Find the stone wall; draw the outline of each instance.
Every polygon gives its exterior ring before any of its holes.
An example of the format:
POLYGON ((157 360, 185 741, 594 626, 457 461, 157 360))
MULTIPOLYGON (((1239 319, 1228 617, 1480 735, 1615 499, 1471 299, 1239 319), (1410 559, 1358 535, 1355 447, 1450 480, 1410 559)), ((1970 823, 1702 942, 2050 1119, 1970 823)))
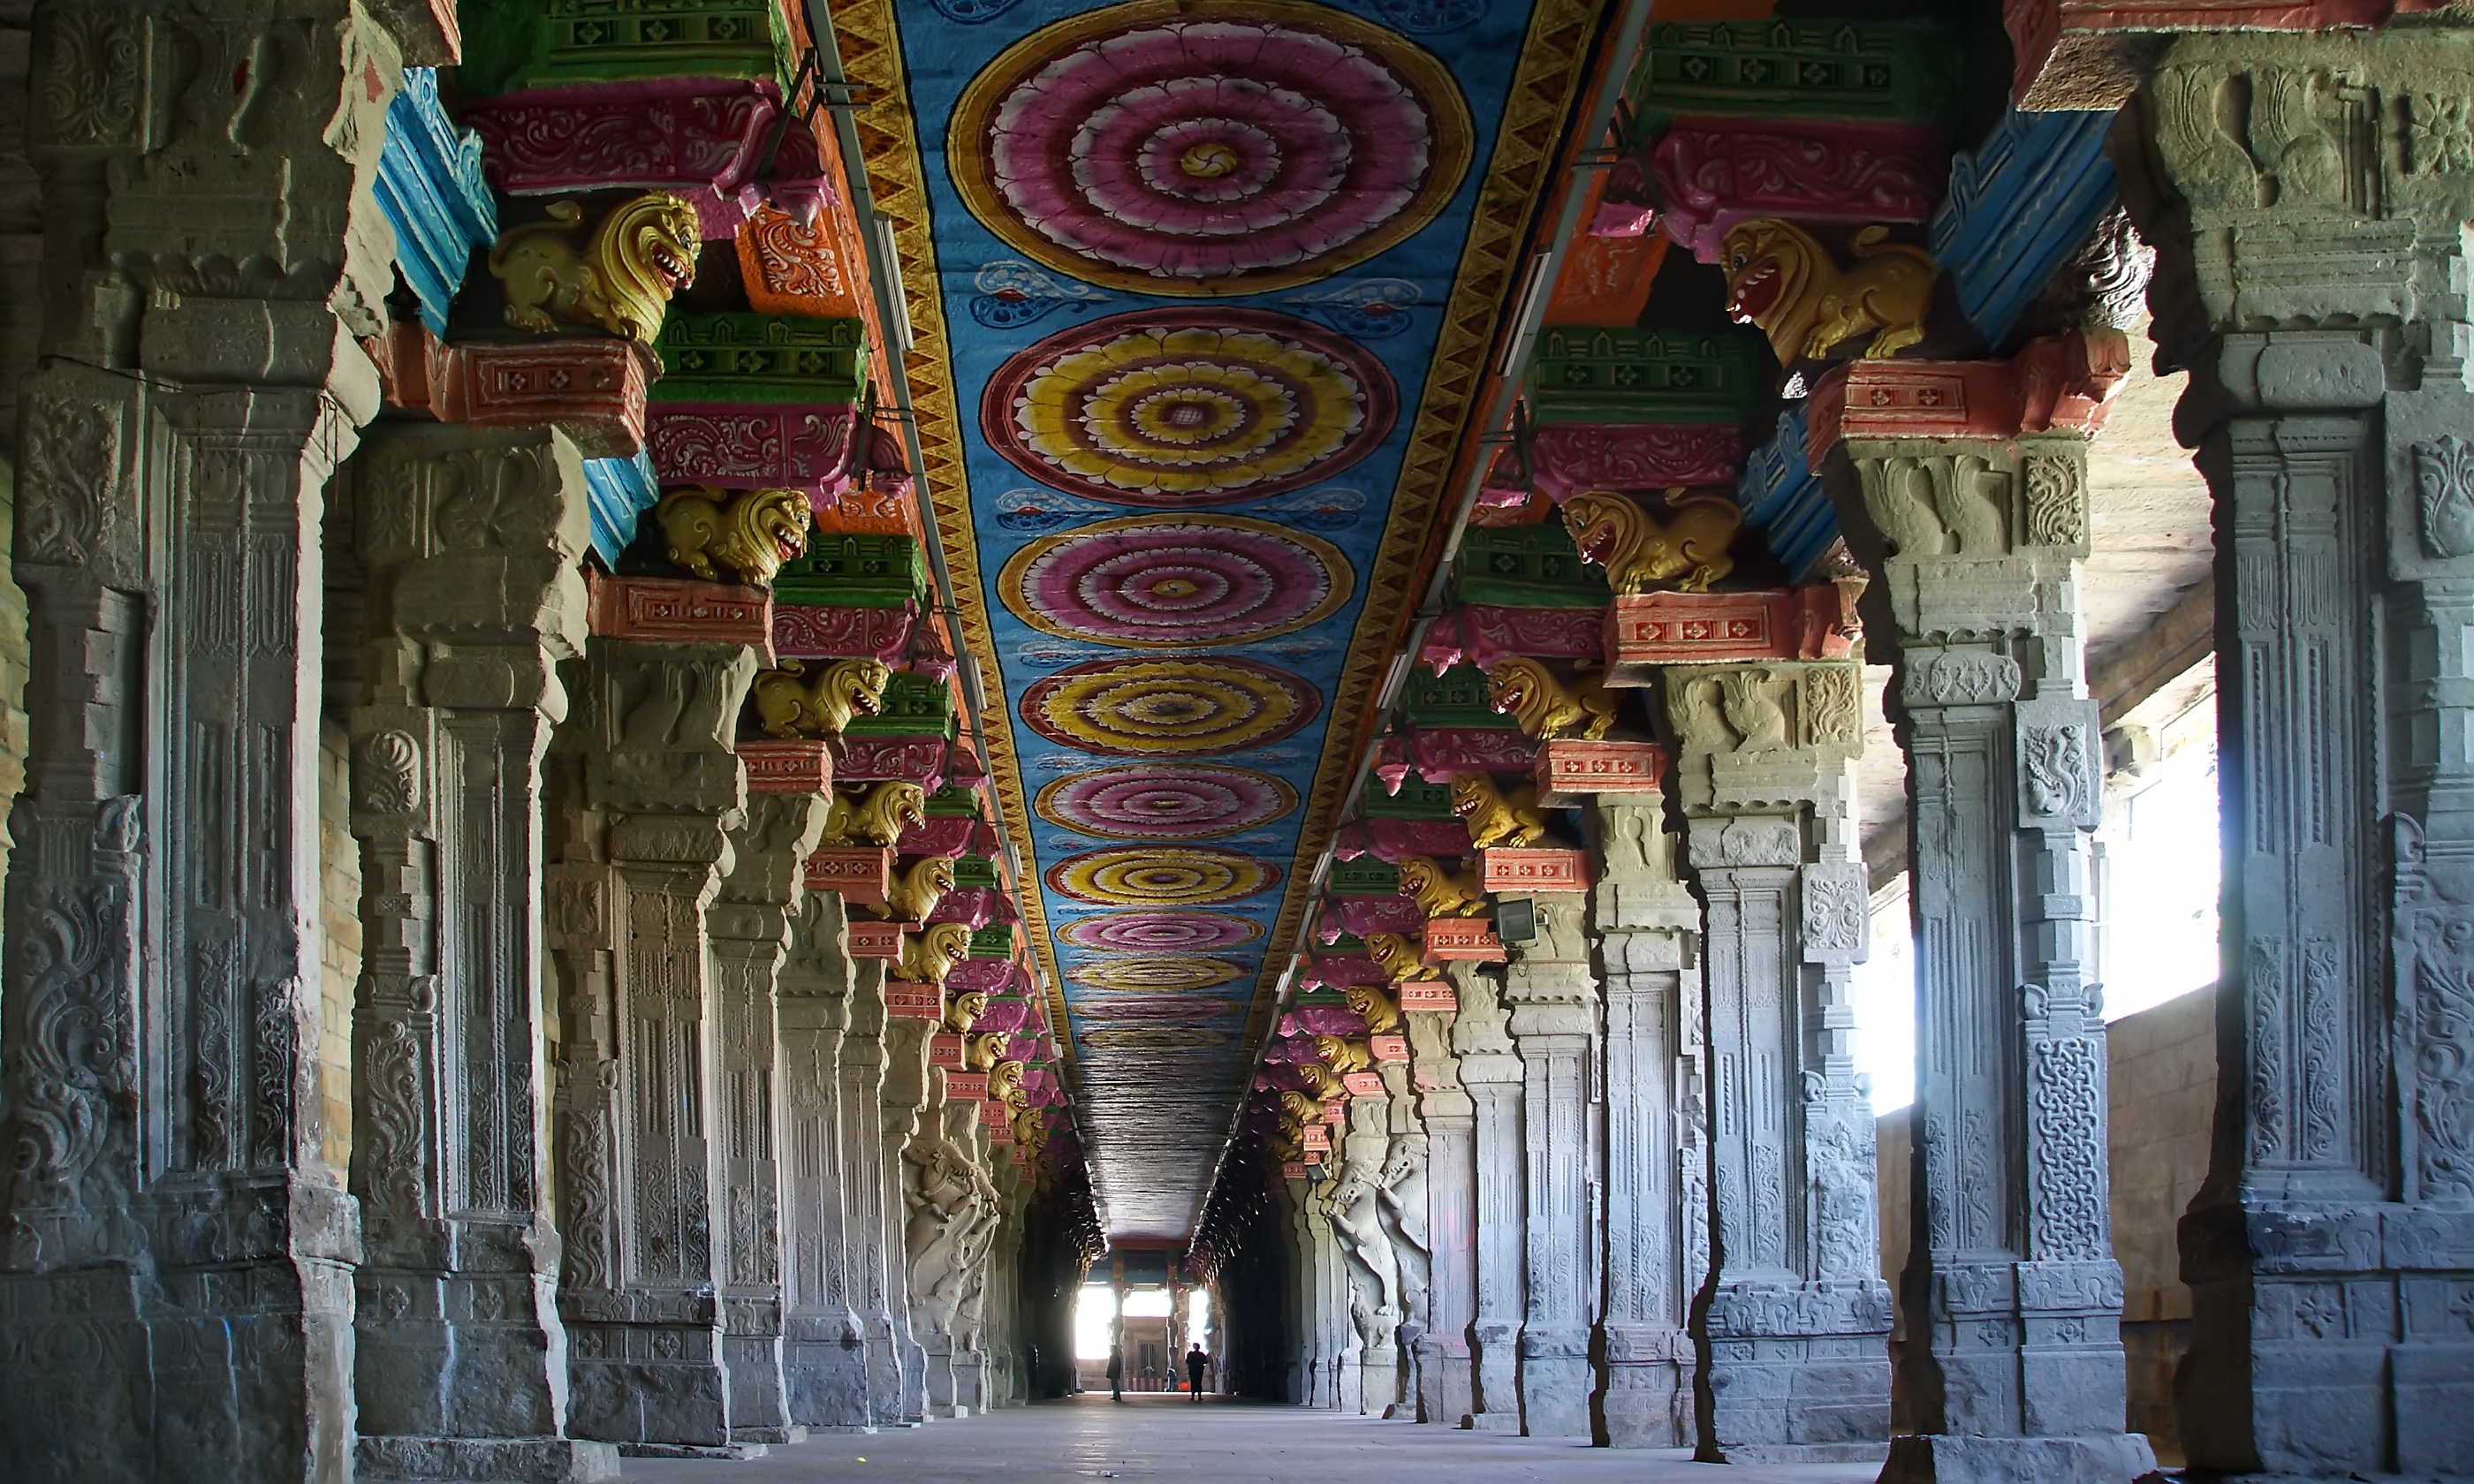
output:
MULTIPOLYGON (((2122 1330, 2128 1367, 2128 1427, 2148 1435, 2162 1461, 2180 1461, 2171 1390, 2172 1371, 2188 1343, 2191 1294, 2179 1280, 2178 1221, 2206 1173, 2216 1079, 2212 989, 2186 994, 2108 1025, 2110 1186, 2114 1253, 2123 1271, 2125 1301, 2122 1330)), ((1877 1119, 1881 1223, 1881 1271, 1895 1288, 1908 1247, 1909 1110, 1900 1108, 1877 1119)), ((1905 1430, 1904 1397, 1894 1393, 1894 1426, 1905 1430)), ((1904 1312, 1892 1336, 1894 1356, 1907 1334, 1904 1312)))

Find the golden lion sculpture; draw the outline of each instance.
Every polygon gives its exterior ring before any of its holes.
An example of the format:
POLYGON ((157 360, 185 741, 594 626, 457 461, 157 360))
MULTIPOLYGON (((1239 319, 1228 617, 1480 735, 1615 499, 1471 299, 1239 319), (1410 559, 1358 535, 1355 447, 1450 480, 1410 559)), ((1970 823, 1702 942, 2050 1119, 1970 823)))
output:
POLYGON ((1575 686, 1567 687, 1544 664, 1524 657, 1500 658, 1487 673, 1492 710, 1512 716, 1525 735, 1538 740, 1556 740, 1578 736, 1592 740, 1604 739, 1614 724, 1618 702, 1612 692, 1594 678, 1582 678, 1575 686))
POLYGON ((783 564, 804 555, 813 513, 804 492, 787 488, 726 491, 706 487, 685 487, 666 492, 655 509, 669 561, 705 581, 722 581, 722 572, 748 586, 769 588, 783 564))
MULTIPOLYGON (((1298 1075, 1307 1084, 1312 1095, 1320 1101, 1327 1101, 1345 1095, 1345 1089, 1338 1074, 1320 1061, 1295 1063, 1298 1075)), ((1320 1108, 1315 1118, 1308 1121, 1320 1121, 1320 1108)))
POLYGON ((893 846, 910 826, 925 824, 925 791, 921 784, 890 778, 866 785, 838 787, 830 802, 820 845, 829 847, 893 846))
POLYGON ((979 1017, 986 1012, 988 995, 982 991, 965 991, 953 996, 947 1005, 943 1024, 946 1030, 958 1036, 968 1036, 979 1017))
POLYGON ((692 283, 702 236, 693 205, 675 194, 655 190, 618 204, 595 227, 580 253, 570 240, 581 225, 581 206, 570 200, 549 206, 550 221, 518 226, 501 234, 488 259, 489 270, 504 284, 504 322, 515 328, 548 334, 562 324, 595 327, 649 347, 655 342, 673 293, 692 283))
POLYGON ((1681 591, 1704 592, 1734 570, 1730 548, 1741 525, 1741 512, 1731 498, 1718 494, 1686 495, 1679 491, 1668 495, 1676 515, 1661 522, 1623 493, 1586 491, 1573 494, 1561 509, 1582 560, 1605 565, 1611 586, 1617 594, 1636 595, 1671 580, 1681 591))
POLYGON ((964 1049, 964 1062, 966 1069, 974 1071, 990 1071, 1005 1059, 1009 1046, 1009 1034, 1002 1032, 980 1033, 970 1039, 964 1049))
POLYGON ((1842 270, 1829 251, 1806 230, 1780 219, 1757 218, 1738 223, 1723 237, 1720 261, 1729 286, 1728 313, 1736 323, 1757 324, 1766 333, 1782 365, 1823 356, 1847 341, 1869 334, 1864 358, 1885 358, 1922 341, 1939 268, 1925 250, 1886 241, 1887 229, 1875 225, 1856 233, 1851 245, 1858 262, 1842 270))
POLYGON ((1426 919, 1480 916, 1485 910, 1484 893, 1467 874, 1448 873, 1428 856, 1407 856, 1397 865, 1400 894, 1413 898, 1426 919))
POLYGON ((758 675, 751 689, 763 731, 768 736, 788 738, 839 735, 854 716, 877 715, 892 672, 884 662, 870 658, 849 658, 830 664, 811 682, 806 682, 807 669, 795 660, 758 675))
POLYGON ((1534 786, 1517 785, 1508 794, 1500 791, 1490 774, 1473 771, 1455 775, 1449 789, 1452 812, 1466 822, 1474 849, 1533 846, 1546 837, 1547 827, 1543 812, 1536 805, 1534 786))
MULTIPOLYGON (((922 922, 955 887, 954 863, 943 856, 923 856, 893 877, 887 892, 887 901, 877 909, 891 921, 922 922)), ((970 929, 964 927, 965 952, 970 929)))
POLYGON ((970 930, 959 922, 939 922, 903 937, 893 977, 910 982, 933 984, 941 987, 952 968, 968 957, 970 930))
POLYGON ((1401 1013, 1390 995, 1381 987, 1370 985, 1348 986, 1343 991, 1345 1000, 1366 1022, 1371 1034, 1384 1034, 1397 1030, 1401 1022, 1401 1013))
POLYGON ((1370 1070, 1372 1065, 1370 1051, 1366 1041, 1318 1033, 1314 1039, 1318 1058, 1343 1076, 1370 1070))
POLYGON ((1397 984, 1426 976, 1426 969, 1419 945, 1405 934, 1379 932, 1368 935, 1366 942, 1369 954, 1385 972, 1392 983, 1397 984))

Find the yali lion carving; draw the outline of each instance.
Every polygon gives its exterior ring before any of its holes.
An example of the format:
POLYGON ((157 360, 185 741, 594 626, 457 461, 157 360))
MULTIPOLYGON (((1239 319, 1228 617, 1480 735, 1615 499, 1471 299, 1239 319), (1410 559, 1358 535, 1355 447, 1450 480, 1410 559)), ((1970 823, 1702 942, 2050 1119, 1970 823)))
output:
POLYGON ((1314 1039, 1318 1059, 1343 1076, 1370 1070, 1373 1065, 1368 1041, 1361 1038, 1347 1038, 1319 1033, 1314 1039))
POLYGON ((879 713, 891 672, 884 662, 870 658, 848 658, 830 663, 811 682, 806 667, 795 660, 758 675, 751 692, 762 729, 766 735, 781 738, 838 736, 855 716, 873 716, 879 713))
POLYGON ((924 787, 906 780, 888 779, 863 785, 846 785, 834 792, 819 845, 831 847, 873 846, 884 847, 895 845, 907 828, 926 823, 924 787))
POLYGON ((970 930, 959 922, 941 922, 929 925, 917 933, 904 935, 893 976, 909 982, 943 985, 952 968, 968 958, 970 930))
POLYGON ((806 493, 787 488, 730 491, 692 485, 667 492, 656 507, 654 515, 663 531, 668 560, 703 580, 722 582, 724 573, 749 586, 768 588, 784 563, 805 555, 813 513, 806 493))
POLYGON ((946 1006, 943 1028, 957 1036, 969 1037, 978 1018, 986 1013, 988 996, 984 992, 973 990, 955 993, 946 1006))
POLYGON ((1921 341, 1939 271, 1932 257, 1922 249, 1886 241, 1886 227, 1869 227, 1856 233, 1850 245, 1858 261, 1842 270, 1828 250, 1804 229, 1781 219, 1758 218, 1737 223, 1723 238, 1720 260, 1729 287, 1727 312, 1736 323, 1758 324, 1767 335, 1782 365, 1823 356, 1849 340, 1869 335, 1865 358, 1885 358, 1921 341))
MULTIPOLYGON (((923 922, 955 888, 955 873, 953 861, 943 856, 922 856, 895 874, 888 887, 886 902, 876 909, 891 921, 913 922, 923 922)), ((966 956, 969 929, 963 927, 966 956)))
POLYGON ((1377 932, 1369 935, 1365 941, 1370 957, 1382 969, 1391 982, 1395 984, 1424 977, 1427 971, 1419 944, 1407 934, 1377 932))
POLYGON ((1512 716, 1525 735, 1541 741, 1580 736, 1593 741, 1605 738, 1614 724, 1618 702, 1612 692, 1592 676, 1581 677, 1573 686, 1565 686, 1544 663, 1523 657, 1510 657, 1498 660, 1487 672, 1492 710, 1512 716))
MULTIPOLYGON (((1546 838, 1547 828, 1543 812, 1536 805, 1534 786, 1517 785, 1508 794, 1498 789, 1491 774, 1473 771, 1455 775, 1449 789, 1452 812, 1467 823, 1473 849, 1533 846, 1546 838)), ((1403 891, 1407 890, 1404 861, 1403 891)))
POLYGON ((1733 499, 1723 494, 1686 494, 1679 490, 1668 492, 1674 515, 1663 522, 1619 492, 1587 491, 1570 496, 1561 510, 1582 560, 1605 565, 1611 586, 1620 595, 1637 595, 1666 582, 1686 592, 1704 592, 1734 570, 1731 547, 1741 526, 1741 512, 1733 499))
POLYGON ((1366 1022, 1371 1034, 1386 1034, 1397 1031, 1401 1023, 1401 1013, 1393 999, 1381 987, 1370 985, 1348 986, 1343 992, 1345 1000, 1366 1022))
POLYGON ((1428 919, 1481 916, 1485 911, 1484 893, 1469 874, 1449 873, 1427 856, 1407 856, 1398 863, 1399 893, 1415 899, 1422 915, 1428 919))
POLYGON ((547 208, 551 221, 521 225, 500 234, 487 264, 505 288, 504 322, 516 328, 549 334, 561 324, 594 328, 648 346, 654 344, 673 293, 691 284, 702 235, 693 206, 673 193, 656 191, 633 198, 615 207, 594 229, 580 252, 570 240, 581 225, 581 208, 575 202, 558 202, 547 208))

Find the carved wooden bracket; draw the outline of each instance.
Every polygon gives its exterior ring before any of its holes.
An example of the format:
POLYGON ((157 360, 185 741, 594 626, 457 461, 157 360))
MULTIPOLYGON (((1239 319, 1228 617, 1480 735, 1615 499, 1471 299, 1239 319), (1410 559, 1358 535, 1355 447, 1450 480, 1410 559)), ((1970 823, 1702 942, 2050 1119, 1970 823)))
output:
MULTIPOLYGON (((851 921, 847 928, 847 941, 852 958, 892 961, 898 958, 903 932, 902 924, 877 921, 851 921)), ((811 858, 809 882, 811 890, 819 889, 815 884, 813 872, 814 860, 811 858)))
POLYGON ((1719 261, 1721 239, 1735 223, 1755 217, 1783 217, 1802 223, 1922 223, 1929 219, 1947 188, 1950 166, 1948 136, 1937 124, 1697 117, 1669 129, 1651 149, 1652 171, 1664 207, 1660 226, 1705 264, 1719 261))
POLYGON ((1457 991, 1448 982, 1438 980, 1414 980, 1397 986, 1397 1001, 1402 1011, 1412 1013, 1457 1013, 1457 991))
POLYGON ((835 739, 837 777, 846 781, 874 781, 890 778, 915 782, 932 793, 942 785, 950 744, 938 737, 844 735, 835 739))
MULTIPOLYGON (((895 851, 890 848, 838 847, 821 849, 806 860, 805 879, 808 890, 837 892, 848 901, 865 904, 885 904, 889 895, 895 851)), ((855 921, 850 924, 854 943, 862 924, 855 921)))
POLYGON ((887 1017, 941 1022, 945 1016, 944 992, 938 985, 888 979, 883 988, 887 1017))
POLYGON ((1492 848, 1480 852, 1480 882, 1491 893, 1521 895, 1541 892, 1579 892, 1588 890, 1592 878, 1586 850, 1546 848, 1492 848))
POLYGON ((764 666, 773 663, 770 642, 770 595, 761 589, 682 580, 608 576, 587 572, 589 632, 599 637, 651 642, 741 644, 756 648, 764 666))
POLYGON ((445 343, 417 322, 390 321, 385 335, 362 343, 378 371, 383 400, 388 410, 487 429, 551 425, 567 435, 586 459, 633 457, 644 444, 647 389, 658 368, 647 349, 615 338, 574 336, 519 342, 445 343))
POLYGON ((1607 633, 1607 683, 1612 686, 1642 686, 1654 683, 1656 667, 1681 663, 1840 658, 1853 653, 1849 620, 1835 587, 1810 586, 1788 589, 1701 593, 1655 592, 1614 598, 1607 633))
POLYGON ((820 740, 752 739, 738 742, 735 749, 746 771, 749 790, 758 793, 801 794, 829 794, 833 784, 832 757, 827 744, 820 740))
POLYGON ((1433 919, 1425 923, 1424 957, 1431 962, 1467 961, 1476 962, 1506 962, 1508 957, 1491 921, 1477 918, 1433 919))
POLYGON ((1663 749, 1654 743, 1566 739, 1547 742, 1540 749, 1534 774, 1538 803, 1548 808, 1576 806, 1594 794, 1655 794, 1661 786, 1669 763, 1663 749))

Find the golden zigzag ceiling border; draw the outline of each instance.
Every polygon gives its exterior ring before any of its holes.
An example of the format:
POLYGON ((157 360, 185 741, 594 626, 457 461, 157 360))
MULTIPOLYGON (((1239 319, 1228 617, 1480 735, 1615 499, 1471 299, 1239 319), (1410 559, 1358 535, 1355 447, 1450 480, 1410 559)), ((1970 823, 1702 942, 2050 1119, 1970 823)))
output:
POLYGON ((1335 703, 1287 886, 1241 1043, 1240 1075, 1249 1070, 1276 1009, 1269 994, 1298 944, 1315 867, 1334 831, 1403 617, 1418 595, 1412 589, 1429 533, 1447 494, 1504 314, 1518 287, 1518 266, 1576 98, 1586 80, 1591 34, 1615 0, 1538 0, 1477 200, 1381 539, 1365 577, 1367 600, 1333 691, 1335 703), (1362 696, 1362 704, 1342 711, 1338 697, 1362 696))
MULTIPOLYGON (((1448 490, 1471 409, 1516 280, 1522 251, 1588 68, 1589 36, 1615 0, 1538 0, 1477 200, 1380 543, 1366 578, 1367 600, 1332 694, 1368 697, 1366 706, 1332 711, 1301 831, 1241 1044, 1241 1076, 1271 1024, 1270 990, 1294 950, 1309 902, 1308 888, 1346 790, 1430 528, 1448 490)), ((924 172, 901 54, 894 0, 851 0, 832 6, 845 71, 868 100, 852 110, 876 207, 889 219, 904 283, 937 286, 910 305, 915 347, 906 369, 935 524, 953 581, 964 643, 984 676, 1001 676, 984 603, 924 172)), ((1038 885, 1039 874, 1008 704, 992 719, 982 712, 989 769, 1024 870, 1021 907, 1040 964, 1059 1051, 1079 1093, 1080 1072, 1038 885)))
POLYGON ((1029 825, 1031 818, 982 589, 962 444, 962 422, 953 379, 951 352, 924 171, 901 52, 895 0, 854 0, 829 7, 846 78, 860 84, 864 101, 851 110, 875 207, 889 220, 903 285, 926 287, 906 304, 914 342, 905 365, 926 484, 965 646, 986 685, 997 692, 996 715, 981 712, 986 764, 1022 868, 1016 885, 1025 929, 1040 965, 1057 1051, 1074 1092, 1081 1092, 1079 1067, 1039 886, 1040 868, 1029 825))

